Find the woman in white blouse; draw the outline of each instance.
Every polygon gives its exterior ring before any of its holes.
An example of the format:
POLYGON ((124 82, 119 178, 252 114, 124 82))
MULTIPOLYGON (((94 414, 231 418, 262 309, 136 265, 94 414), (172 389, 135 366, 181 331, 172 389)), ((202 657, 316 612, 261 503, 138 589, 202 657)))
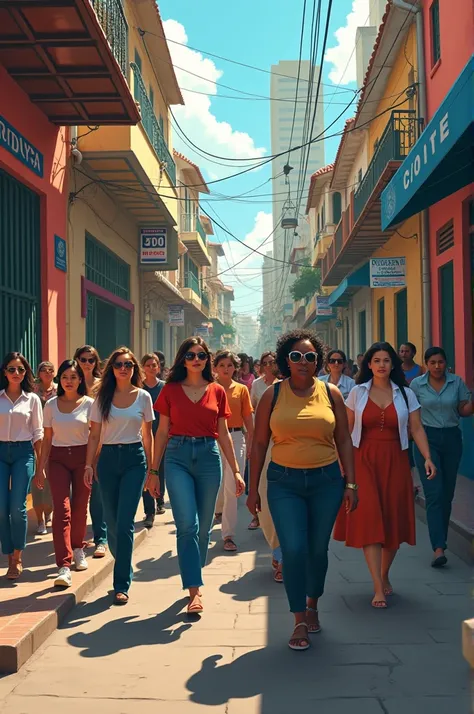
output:
POLYGON ((142 372, 137 359, 127 347, 121 347, 113 352, 106 364, 91 414, 91 429, 88 444, 84 477, 88 487, 92 485, 94 474, 93 466, 100 442, 102 446, 97 466, 97 473, 107 527, 110 550, 115 559, 114 574, 114 604, 126 605, 132 577, 132 561, 135 514, 142 494, 147 472, 152 464, 152 423, 154 419, 153 406, 150 394, 142 388, 142 372))
POLYGON ((350 392, 355 385, 354 379, 345 375, 344 371, 347 365, 347 358, 344 352, 341 350, 334 349, 329 352, 326 358, 326 366, 327 374, 319 377, 321 381, 332 383, 337 386, 344 399, 347 399, 350 392))
POLYGON ((48 479, 52 494, 54 510, 53 521, 53 540, 57 566, 60 570, 54 584, 59 587, 70 587, 72 583, 71 572, 71 565, 73 561, 77 571, 86 570, 88 566, 83 549, 86 530, 87 512, 90 490, 84 481, 84 475, 91 409, 94 400, 87 396, 87 387, 84 374, 77 360, 66 360, 60 366, 57 377, 58 383, 57 396, 47 401, 44 407, 44 437, 40 457, 36 467, 35 484, 41 491, 45 484, 45 469, 49 459, 48 479))
POLYGON ((22 553, 26 545, 27 525, 27 514, 26 501, 34 471, 34 452, 39 456, 43 435, 43 418, 41 400, 33 391, 34 385, 34 378, 30 365, 20 352, 11 352, 6 355, 0 368, 0 539, 3 554, 8 555, 9 565, 6 578, 15 581, 22 573, 22 553))

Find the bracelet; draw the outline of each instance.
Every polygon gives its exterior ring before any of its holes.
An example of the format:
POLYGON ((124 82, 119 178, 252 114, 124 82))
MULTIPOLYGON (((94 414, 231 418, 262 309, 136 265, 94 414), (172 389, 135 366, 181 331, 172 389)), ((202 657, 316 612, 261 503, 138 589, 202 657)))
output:
POLYGON ((91 465, 86 464, 85 467, 85 469, 89 469, 93 470, 93 466, 91 465))
POLYGON ((355 491, 359 490, 358 489, 358 484, 354 483, 347 483, 346 481, 345 486, 345 488, 348 489, 355 491))
POLYGON ((150 473, 157 476, 159 475, 159 471, 154 469, 151 469, 150 467, 149 472, 150 473))

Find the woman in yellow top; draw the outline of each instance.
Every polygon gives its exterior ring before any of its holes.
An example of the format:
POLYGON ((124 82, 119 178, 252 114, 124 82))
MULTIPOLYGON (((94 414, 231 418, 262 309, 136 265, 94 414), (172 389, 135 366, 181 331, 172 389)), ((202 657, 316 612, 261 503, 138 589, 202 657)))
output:
POLYGON ((323 593, 328 563, 328 543, 343 497, 348 511, 354 510, 357 504, 352 445, 343 398, 337 387, 320 381, 317 377, 323 363, 323 345, 314 332, 307 330, 296 330, 280 336, 277 344, 276 361, 284 380, 265 391, 260 401, 256 415, 250 473, 251 477, 247 506, 252 513, 257 513, 260 506, 258 486, 269 440, 273 439, 272 458, 267 473, 269 506, 282 550, 284 583, 291 611, 295 617, 295 627, 289 643, 291 650, 306 650, 311 646, 307 635, 319 632, 318 599, 323 593), (338 453, 346 476, 344 481, 339 467, 338 453))

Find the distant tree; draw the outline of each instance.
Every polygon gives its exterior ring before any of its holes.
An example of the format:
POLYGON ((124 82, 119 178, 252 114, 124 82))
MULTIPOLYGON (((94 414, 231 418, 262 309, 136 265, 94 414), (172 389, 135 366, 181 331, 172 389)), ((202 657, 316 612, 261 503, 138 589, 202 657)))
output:
POLYGON ((307 266, 305 266, 300 268, 299 274, 292 286, 290 288, 290 293, 295 301, 311 297, 315 294, 319 293, 321 286, 321 278, 320 269, 307 266))

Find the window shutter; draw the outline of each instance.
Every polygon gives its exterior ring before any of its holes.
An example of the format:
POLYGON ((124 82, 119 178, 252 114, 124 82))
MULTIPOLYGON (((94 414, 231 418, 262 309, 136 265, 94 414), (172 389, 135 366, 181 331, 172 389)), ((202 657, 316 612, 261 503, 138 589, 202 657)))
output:
POLYGON ((438 231, 436 235, 437 239, 437 254, 439 255, 444 252, 448 250, 454 246, 454 225, 452 219, 438 231))

